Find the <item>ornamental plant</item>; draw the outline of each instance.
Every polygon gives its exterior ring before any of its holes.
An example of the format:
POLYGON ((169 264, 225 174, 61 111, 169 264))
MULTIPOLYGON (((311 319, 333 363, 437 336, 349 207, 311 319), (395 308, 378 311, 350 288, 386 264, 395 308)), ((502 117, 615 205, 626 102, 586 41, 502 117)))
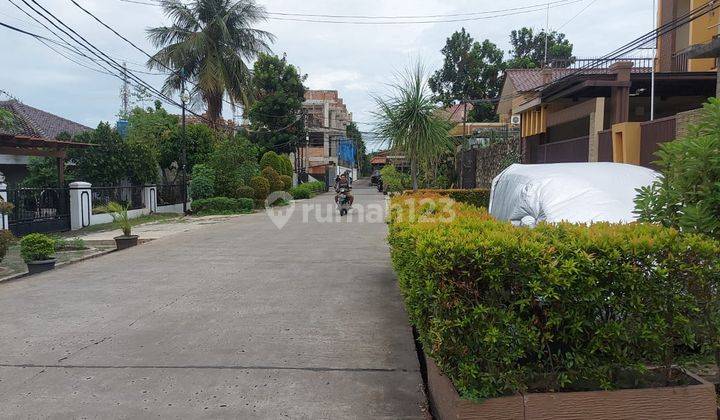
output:
POLYGON ((130 219, 128 211, 128 205, 115 202, 111 202, 106 206, 107 210, 111 213, 113 220, 123 232, 123 236, 131 236, 132 225, 130 219))
POLYGON ((658 158, 657 164, 662 174, 661 178, 648 187, 642 187, 636 200, 636 211, 641 221, 657 223, 689 232, 701 233, 720 239, 720 99, 710 98, 703 108, 700 122, 689 127, 688 136, 661 145, 659 150, 656 154, 658 158))
POLYGON ((673 384, 672 367, 683 359, 717 352, 720 327, 719 287, 720 277, 720 244, 706 237, 652 224, 617 225, 602 223, 592 225, 542 224, 531 230, 493 219, 484 209, 450 200, 430 191, 419 195, 401 195, 393 198, 389 219, 391 255, 410 320, 417 329, 424 350, 447 375, 464 398, 478 400, 519 393, 612 389, 637 386, 649 366, 657 366, 666 384, 673 384), (620 378, 632 379, 624 384, 620 378))
POLYGON ((35 261, 43 261, 52 259, 55 253, 55 241, 50 237, 46 235, 38 233, 32 233, 22 238, 20 242, 21 251, 21 255, 24 261, 27 263, 35 261))
POLYGON ((0 230, 0 261, 1 263, 7 253, 9 247, 14 243, 16 239, 12 233, 8 230, 0 230))
POLYGON ((253 189, 255 196, 253 197, 257 200, 265 200, 270 192, 270 185, 269 181, 265 178, 260 176, 256 176, 251 178, 249 186, 253 189))

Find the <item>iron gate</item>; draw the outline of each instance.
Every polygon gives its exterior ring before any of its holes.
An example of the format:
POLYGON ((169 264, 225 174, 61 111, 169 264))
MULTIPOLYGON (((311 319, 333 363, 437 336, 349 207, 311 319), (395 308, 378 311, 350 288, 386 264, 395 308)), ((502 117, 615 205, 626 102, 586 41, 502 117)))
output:
POLYGON ((70 230, 70 201, 68 188, 21 188, 21 189, 7 189, 8 202, 14 204, 16 208, 8 215, 9 221, 9 227, 12 233, 17 236, 22 236, 32 233, 45 233, 58 232, 70 230))

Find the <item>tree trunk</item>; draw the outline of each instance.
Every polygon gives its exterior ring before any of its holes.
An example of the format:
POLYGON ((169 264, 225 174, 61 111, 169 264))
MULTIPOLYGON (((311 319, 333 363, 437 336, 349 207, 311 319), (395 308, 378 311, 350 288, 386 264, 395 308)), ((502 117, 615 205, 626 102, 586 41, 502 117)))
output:
POLYGON ((417 158, 415 157, 411 157, 411 171, 412 181, 413 191, 417 191, 418 189, 418 169, 417 158))
POLYGON ((207 97, 207 117, 210 121, 209 122, 211 128, 217 130, 222 128, 220 122, 222 115, 222 101, 223 97, 221 93, 221 95, 211 95, 207 97))

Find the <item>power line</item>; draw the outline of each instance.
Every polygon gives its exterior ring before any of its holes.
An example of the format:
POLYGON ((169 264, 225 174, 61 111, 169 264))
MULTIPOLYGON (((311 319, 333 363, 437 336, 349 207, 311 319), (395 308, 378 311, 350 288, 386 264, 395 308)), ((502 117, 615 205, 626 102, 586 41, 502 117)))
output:
POLYGON ((568 20, 555 30, 559 31, 577 18, 594 4, 598 1, 597 0, 593 0, 588 4, 575 15, 568 20))

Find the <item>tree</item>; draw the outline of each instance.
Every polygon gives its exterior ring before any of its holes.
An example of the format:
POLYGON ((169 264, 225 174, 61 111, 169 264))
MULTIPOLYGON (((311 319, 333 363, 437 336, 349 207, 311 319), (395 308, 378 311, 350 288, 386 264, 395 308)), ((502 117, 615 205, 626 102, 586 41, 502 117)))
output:
POLYGON ((224 136, 219 139, 210 157, 208 165, 215 173, 215 184, 214 191, 217 196, 234 197, 239 187, 243 185, 247 185, 252 177, 258 174, 258 148, 246 138, 237 134, 236 136, 224 136))
POLYGON ((264 7, 258 5, 252 0, 193 0, 186 4, 179 0, 161 0, 160 3, 166 16, 173 20, 173 25, 148 29, 148 38, 159 50, 147 63, 148 67, 165 72, 169 67, 176 72, 166 78, 163 90, 168 93, 177 92, 181 89, 181 73, 196 85, 190 93, 200 96, 207 106, 207 114, 211 124, 216 128, 222 115, 223 101, 226 94, 232 105, 239 103, 248 108, 252 97, 251 72, 245 61, 254 59, 258 53, 269 51, 269 43, 275 39, 271 33, 254 28, 253 25, 266 20, 267 15, 264 7))
POLYGON ((294 150, 296 145, 305 140, 305 127, 301 113, 306 89, 303 83, 307 77, 300 75, 295 66, 288 64, 286 59, 267 54, 260 54, 254 66, 253 77, 253 86, 256 99, 247 114, 253 131, 252 140, 265 149, 272 150, 282 153, 288 153, 294 150))
POLYGON ((94 147, 71 150, 71 160, 75 162, 73 169, 77 180, 89 182, 97 186, 110 186, 115 185, 122 181, 127 175, 126 148, 124 142, 116 130, 112 129, 108 123, 101 122, 95 130, 82 133, 75 137, 78 142, 95 144, 94 147))
POLYGON ((375 97, 378 110, 374 113, 377 120, 377 133, 388 142, 390 148, 404 153, 409 158, 411 165, 412 186, 415 191, 418 187, 418 168, 420 164, 428 165, 448 151, 452 144, 449 137, 450 123, 436 112, 435 102, 430 93, 425 78, 425 70, 419 61, 413 68, 408 70, 393 86, 394 91, 392 96, 385 98, 375 97))
POLYGON ((657 154, 659 160, 656 162, 662 174, 661 178, 648 187, 642 187, 636 200, 636 211, 641 221, 657 223, 689 232, 701 233, 720 239, 720 99, 710 98, 703 108, 702 118, 698 124, 690 126, 688 136, 663 144, 657 154))
MULTIPOLYGON (((204 124, 187 124, 185 136, 187 168, 193 168, 195 165, 207 162, 213 150, 213 146, 216 141, 218 136, 211 128, 204 124)), ((159 163, 162 170, 162 174, 167 184, 177 184, 179 173, 178 169, 180 165, 178 164, 182 151, 183 138, 181 126, 176 124, 169 136, 161 137, 159 145, 159 163)))
MULTIPOLYGON (((480 43, 476 41, 463 28, 447 39, 445 47, 441 51, 445 57, 443 67, 435 72, 429 80, 429 86, 435 95, 435 99, 447 106, 463 100, 491 99, 498 96, 502 87, 501 75, 504 69, 503 52, 493 43, 487 40, 480 43)), ((497 118, 494 111, 494 107, 488 103, 479 103, 475 108, 474 114, 470 118, 481 121, 493 121, 497 118)))
MULTIPOLYGON (((510 51, 511 57, 506 64, 506 68, 538 68, 542 67, 545 60, 545 45, 546 39, 544 30, 535 34, 532 28, 523 27, 519 30, 513 30, 510 36, 512 48, 510 51)), ((564 67, 568 67, 573 57, 573 46, 566 38, 565 34, 553 31, 548 34, 547 41, 547 55, 548 63, 551 64, 553 60, 567 60, 564 62, 556 63, 555 66, 564 67)))
POLYGON ((0 109, 0 129, 9 129, 13 127, 14 123, 14 116, 11 112, 4 109, 0 109))
POLYGON ((358 128, 356 122, 351 122, 346 128, 346 134, 347 138, 354 140, 357 146, 357 150, 358 166, 360 173, 369 173, 371 169, 370 166, 369 160, 367 157, 367 152, 365 143, 363 139, 362 134, 358 128))

